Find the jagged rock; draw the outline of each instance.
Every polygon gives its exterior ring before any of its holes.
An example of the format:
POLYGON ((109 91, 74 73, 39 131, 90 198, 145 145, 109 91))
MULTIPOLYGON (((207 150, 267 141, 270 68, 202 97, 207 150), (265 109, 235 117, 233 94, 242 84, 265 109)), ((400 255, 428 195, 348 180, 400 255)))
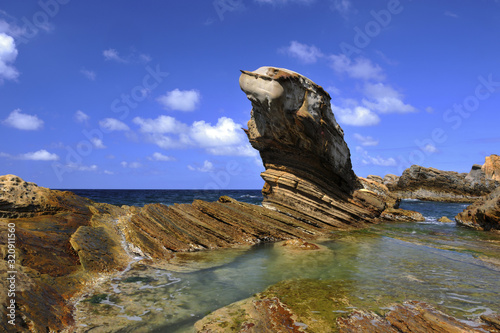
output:
POLYGON ((411 198, 423 200, 453 202, 472 202, 489 193, 499 186, 500 183, 490 179, 487 179, 485 175, 477 165, 474 166, 469 174, 447 171, 443 171, 433 168, 428 168, 415 165, 405 170, 393 190, 394 194, 403 199, 411 198))
POLYGON ((458 214, 455 219, 458 224, 479 230, 483 230, 487 231, 492 230, 500 230, 500 186, 492 193, 481 198, 466 208, 463 212, 458 214))
POLYGON ((453 221, 447 217, 445 216, 444 216, 440 218, 439 217, 438 222, 447 223, 452 223, 453 221))
POLYGON ((437 310, 428 304, 416 301, 408 301, 403 304, 397 305, 384 317, 372 313, 356 310, 347 318, 340 318, 336 320, 341 333, 397 333, 401 332, 412 333, 443 332, 451 333, 496 332, 493 326, 486 324, 479 324, 471 326, 460 321, 437 310))
MULTIPOLYGON (((16 295, 18 310, 15 327, 7 326, 5 330, 9 332, 20 327, 34 331, 59 331, 72 323, 72 305, 67 301, 101 273, 125 268, 130 259, 120 244, 121 240, 115 228, 112 216, 116 218, 127 213, 124 209, 109 205, 96 203, 68 192, 50 190, 25 181, 13 175, 0 176, 0 215, 5 218, 0 218, 0 251, 5 259, 7 252, 8 223, 15 223, 16 249, 16 269, 18 273, 19 291, 16 295)), ((0 264, 0 272, 3 277, 8 270, 6 261, 2 260, 0 264)), ((5 319, 5 303, 1 303, 1 312, 5 319)), ((7 299, 1 294, 7 289, 2 286, 0 294, 2 299, 7 299)))
POLYGON ((375 175, 369 175, 365 178, 371 181, 376 182, 380 184, 383 184, 383 178, 379 176, 375 175))
POLYGON ((500 182, 500 156, 496 155, 492 155, 485 158, 485 162, 481 168, 482 170, 485 174, 488 179, 491 179, 500 182))
POLYGON ((381 182, 372 179, 359 177, 358 178, 362 185, 365 189, 373 192, 380 196, 386 204, 387 208, 399 208, 400 199, 390 192, 388 188, 381 182))
POLYGON ((330 96, 319 86, 304 76, 289 70, 271 67, 262 67, 253 72, 243 71, 240 77, 240 86, 252 103, 251 117, 246 132, 252 146, 259 151, 266 171, 260 174, 265 181, 263 191, 264 197, 263 206, 290 214, 299 211, 304 219, 315 224, 321 221, 342 228, 355 226, 359 227, 372 222, 371 218, 378 216, 380 212, 378 205, 365 205, 366 201, 355 199, 354 192, 362 188, 352 169, 349 149, 344 139, 343 131, 336 121, 331 109, 330 96))
POLYGON ((387 209, 382 212, 381 217, 381 218, 392 221, 407 222, 420 222, 425 221, 425 217, 420 213, 413 211, 401 209, 387 209))
POLYGON ((392 174, 387 174, 383 179, 383 184, 386 185, 389 190, 392 191, 396 188, 398 182, 400 177, 392 174))

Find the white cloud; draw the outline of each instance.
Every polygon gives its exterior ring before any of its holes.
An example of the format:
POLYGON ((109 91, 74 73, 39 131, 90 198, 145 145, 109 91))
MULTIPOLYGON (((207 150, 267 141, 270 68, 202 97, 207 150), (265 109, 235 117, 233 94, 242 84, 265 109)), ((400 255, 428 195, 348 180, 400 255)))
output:
POLYGON ((337 88, 333 86, 329 86, 324 89, 331 95, 340 95, 341 92, 340 89, 337 88))
POLYGON ((97 138, 92 138, 91 141, 95 148, 100 149, 105 149, 106 147, 103 143, 103 141, 101 139, 97 138))
POLYGON ((375 157, 370 156, 367 151, 362 148, 358 146, 356 148, 356 152, 360 155, 362 163, 366 165, 388 166, 396 166, 397 164, 396 160, 393 158, 384 158, 379 156, 375 157))
POLYGON ((225 146, 208 148, 206 149, 209 154, 213 155, 236 156, 244 156, 253 157, 258 156, 258 153, 249 143, 247 144, 236 146, 225 146))
POLYGON ((385 76, 381 67, 375 64, 375 66, 369 59, 362 57, 358 57, 353 61, 344 54, 337 55, 330 55, 329 58, 331 61, 331 67, 338 73, 345 73, 349 76, 356 79, 371 80, 369 79, 379 80, 383 80, 385 76))
POLYGON ((11 127, 22 130, 37 130, 43 127, 44 122, 35 115, 30 115, 22 113, 20 109, 16 109, 10 113, 8 117, 3 121, 4 124, 11 127))
POLYGON ((291 56, 296 58, 305 63, 316 63, 317 59, 323 57, 323 55, 319 49, 314 46, 310 46, 305 44, 300 43, 296 41, 292 41, 288 47, 282 50, 291 56))
POLYGON ((334 0, 331 7, 334 11, 338 11, 341 15, 345 16, 350 12, 352 5, 352 4, 350 0, 334 0))
POLYGON ((160 96, 157 100, 164 108, 173 110, 184 111, 194 111, 198 106, 200 102, 201 98, 201 94, 196 90, 188 90, 182 91, 178 89, 174 89, 173 91, 169 91, 164 95, 160 96))
POLYGON ((382 83, 378 83, 374 84, 369 83, 365 85, 365 95, 372 100, 363 100, 363 104, 367 107, 373 110, 377 111, 381 113, 408 113, 417 111, 414 107, 408 104, 404 104, 402 100, 403 96, 398 92, 391 87, 382 83))
POLYGON ((133 162, 129 163, 125 161, 122 161, 121 164, 122 167, 126 168, 137 169, 142 167, 142 164, 138 162, 133 162))
POLYGON ((357 105, 357 102, 351 100, 347 100, 344 103, 344 107, 339 107, 332 104, 332 110, 335 116, 339 121, 339 122, 347 125, 358 126, 372 126, 376 125, 380 122, 380 118, 377 114, 365 107, 357 105))
POLYGON ((123 63, 126 63, 127 61, 121 57, 120 56, 116 50, 109 48, 111 49, 104 50, 103 53, 105 60, 110 60, 123 63))
POLYGON ((435 145, 428 143, 430 144, 428 144, 422 148, 423 151, 431 153, 435 153, 439 151, 435 145))
POLYGON ((146 135, 146 139, 163 149, 173 149, 195 147, 204 148, 206 152, 212 155, 239 156, 256 156, 257 152, 250 146, 242 129, 242 125, 235 123, 233 119, 225 117, 220 117, 215 125, 204 121, 195 121, 190 127, 172 117, 162 115, 155 119, 145 119, 137 117, 133 119, 134 123, 140 126, 140 131, 146 135))
POLYGON ((149 158, 150 160, 161 161, 174 161, 177 160, 173 157, 164 155, 158 152, 156 152, 150 157, 149 158))
POLYGON ((211 172, 215 170, 213 163, 207 160, 205 160, 203 166, 199 167, 194 167, 190 165, 187 166, 189 170, 193 171, 206 172, 211 172))
POLYGON ((159 134, 168 133, 178 133, 187 132, 188 126, 172 117, 162 115, 155 119, 145 119, 138 117, 134 118, 133 121, 136 124, 140 126, 140 131, 144 133, 161 133, 159 134))
POLYGON ((427 107, 426 106, 425 111, 429 113, 433 113, 434 111, 434 109, 433 108, 429 106, 430 107, 427 107))
POLYGON ((104 170, 103 173, 107 175, 114 175, 114 172, 108 170, 104 170))
POLYGON ((377 140, 370 136, 363 136, 360 134, 356 133, 355 132, 354 137, 357 141, 359 141, 362 146, 376 146, 379 144, 379 140, 377 140))
POLYGON ((190 132, 190 136, 200 147, 214 147, 236 145, 240 144, 242 142, 243 134, 240 124, 235 123, 231 118, 221 117, 215 126, 212 126, 211 124, 204 121, 198 121, 193 123, 190 132))
POLYGON ((83 123, 87 122, 90 118, 90 116, 89 116, 82 111, 80 110, 79 110, 75 112, 75 118, 77 122, 83 123))
POLYGON ((108 131, 127 131, 131 129, 124 123, 117 119, 111 118, 106 118, 98 122, 100 126, 100 127, 108 131))
POLYGON ((459 14, 458 16, 457 14, 450 11, 445 11, 444 14, 446 16, 454 18, 459 18, 459 14))
POLYGON ((12 65, 18 55, 18 51, 16 47, 14 39, 10 36, 2 32, 0 35, 0 83, 2 83, 4 79, 11 80, 15 80, 19 76, 19 72, 12 65))
POLYGON ((54 161, 59 159, 59 157, 57 154, 51 153, 43 149, 35 152, 30 152, 19 156, 19 159, 27 160, 40 161, 54 161))
POLYGON ((82 74, 88 79, 92 81, 94 81, 96 77, 96 73, 93 71, 85 69, 81 69, 80 72, 82 74))

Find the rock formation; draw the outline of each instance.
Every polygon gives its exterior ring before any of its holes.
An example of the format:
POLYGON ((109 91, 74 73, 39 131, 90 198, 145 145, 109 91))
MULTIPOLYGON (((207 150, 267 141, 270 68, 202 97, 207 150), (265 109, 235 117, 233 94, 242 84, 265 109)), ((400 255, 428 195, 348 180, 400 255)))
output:
POLYGON ((500 230, 500 186, 492 193, 481 198, 465 209, 463 212, 458 214, 455 219, 458 224, 480 230, 490 231, 491 230, 500 230))
POLYGON ((433 168, 428 168, 415 165, 405 170, 399 179, 397 185, 392 187, 394 195, 402 199, 412 198, 424 200, 452 202, 472 202, 489 193, 499 186, 500 182, 487 178, 480 165, 474 165, 468 174, 449 171, 443 171, 433 168))
POLYGON ((260 174, 265 181, 263 190, 265 207, 289 214, 300 212, 300 218, 309 223, 324 223, 340 228, 363 225, 371 222, 371 218, 378 216, 385 207, 375 196, 365 191, 359 192, 362 187, 352 169, 349 149, 344 139, 343 131, 336 121, 331 109, 330 96, 319 86, 304 76, 289 70, 271 67, 262 67, 253 72, 243 71, 240 77, 240 86, 252 104, 251 118, 246 132, 252 146, 259 151, 266 171, 260 174))
POLYGON ((481 168, 484 173, 488 179, 492 179, 496 181, 500 182, 500 156, 496 155, 490 155, 492 156, 487 156, 485 159, 485 163, 481 168))

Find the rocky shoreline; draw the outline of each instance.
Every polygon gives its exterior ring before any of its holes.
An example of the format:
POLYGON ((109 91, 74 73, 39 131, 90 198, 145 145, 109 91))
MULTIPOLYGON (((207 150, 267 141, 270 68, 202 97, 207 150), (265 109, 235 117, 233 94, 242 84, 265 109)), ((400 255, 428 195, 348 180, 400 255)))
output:
MULTIPOLYGON (((253 108, 246 132, 253 147, 258 150, 267 171, 262 172, 264 201, 262 207, 239 202, 229 197, 222 197, 216 202, 195 201, 191 204, 178 204, 171 206, 152 204, 141 208, 97 203, 69 192, 50 190, 25 181, 14 175, 0 176, 0 238, 3 257, 8 258, 7 237, 10 224, 15 224, 16 247, 15 253, 18 284, 16 328, 2 321, 0 331, 58 332, 72 327, 75 300, 84 290, 115 272, 122 271, 138 256, 149 262, 167 261, 177 253, 249 246, 260 243, 293 240, 303 248, 316 249, 311 242, 337 231, 363 228, 386 221, 419 221, 424 218, 419 213, 398 209, 399 201, 408 197, 462 200, 477 199, 499 185, 498 158, 493 156, 480 170, 475 166, 469 174, 446 173, 420 167, 412 167, 400 176, 358 178, 352 170, 349 149, 343 138, 344 134, 331 111, 330 96, 318 85, 301 75, 285 69, 263 67, 253 72, 242 71, 240 86, 251 102, 253 108)), ((464 217, 460 218, 462 224, 486 230, 498 229, 499 194, 496 190, 468 213, 469 223, 464 217)), ((280 299, 270 297, 252 301, 255 313, 264 315, 270 311, 290 317, 280 299)), ((241 332, 256 332, 258 327, 273 327, 265 320, 260 324, 241 326, 241 332)), ((2 277, 10 270, 5 259, 0 264, 2 277)), ((2 281, 0 296, 6 300, 6 281, 2 281)), ((341 322, 346 327, 357 326, 351 318, 341 322)), ((8 315, 6 305, 2 302, 2 316, 8 315)), ((364 332, 377 332, 377 327, 373 327, 364 332)), ((355 329, 345 328, 346 333, 355 329)), ((404 321, 410 322, 410 315, 404 321)), ((302 327, 295 327, 298 333, 302 327)))

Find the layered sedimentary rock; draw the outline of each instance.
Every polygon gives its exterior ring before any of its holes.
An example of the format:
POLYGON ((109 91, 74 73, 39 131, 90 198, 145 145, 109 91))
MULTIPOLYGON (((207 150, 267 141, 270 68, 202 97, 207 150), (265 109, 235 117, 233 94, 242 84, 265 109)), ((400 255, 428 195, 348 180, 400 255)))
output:
POLYGON ((479 230, 483 230, 487 231, 494 230, 500 230, 500 187, 493 192, 481 198, 465 209, 463 212, 458 214, 455 219, 458 224, 473 228, 479 230))
POLYGON ((485 159, 485 163, 481 168, 484 173, 488 179, 492 179, 497 181, 500 182, 500 156, 496 155, 490 155, 492 156, 487 156, 485 159))
POLYGON ((363 225, 371 222, 371 218, 378 216, 385 207, 375 196, 366 191, 358 192, 362 187, 352 169, 349 149, 344 139, 343 131, 336 121, 331 109, 330 96, 319 86, 304 76, 289 70, 271 67, 262 67, 253 72, 243 71, 240 77, 240 86, 252 104, 251 118, 246 132, 252 146, 259 151, 266 171, 260 174, 265 181, 263 190, 265 207, 292 214, 299 211, 303 219, 309 223, 317 223, 322 222, 340 228, 363 225))
POLYGON ((392 192, 400 198, 410 198, 435 201, 456 202, 472 202, 491 192, 500 185, 500 182, 487 177, 482 170, 480 165, 474 165, 468 174, 449 171, 443 171, 433 168, 428 168, 415 165, 405 170, 399 179, 397 185, 392 187, 392 192))
MULTIPOLYGON (((121 240, 114 227, 113 219, 125 214, 125 210, 111 205, 98 204, 69 192, 54 191, 24 181, 20 178, 12 175, 0 176, 0 215, 5 218, 0 218, 0 248, 3 258, 7 258, 7 247, 13 238, 15 242, 15 258, 14 269, 4 260, 0 260, 0 275, 5 277, 7 271, 17 270, 16 283, 16 326, 8 325, 3 319, 2 326, 3 331, 58 331, 72 323, 71 306, 67 301, 100 273, 125 268, 130 259, 121 245, 121 240)), ((0 298, 7 299, 6 279, 1 279, 0 298)), ((6 318, 5 302, 1 303, 2 317, 6 318)))

